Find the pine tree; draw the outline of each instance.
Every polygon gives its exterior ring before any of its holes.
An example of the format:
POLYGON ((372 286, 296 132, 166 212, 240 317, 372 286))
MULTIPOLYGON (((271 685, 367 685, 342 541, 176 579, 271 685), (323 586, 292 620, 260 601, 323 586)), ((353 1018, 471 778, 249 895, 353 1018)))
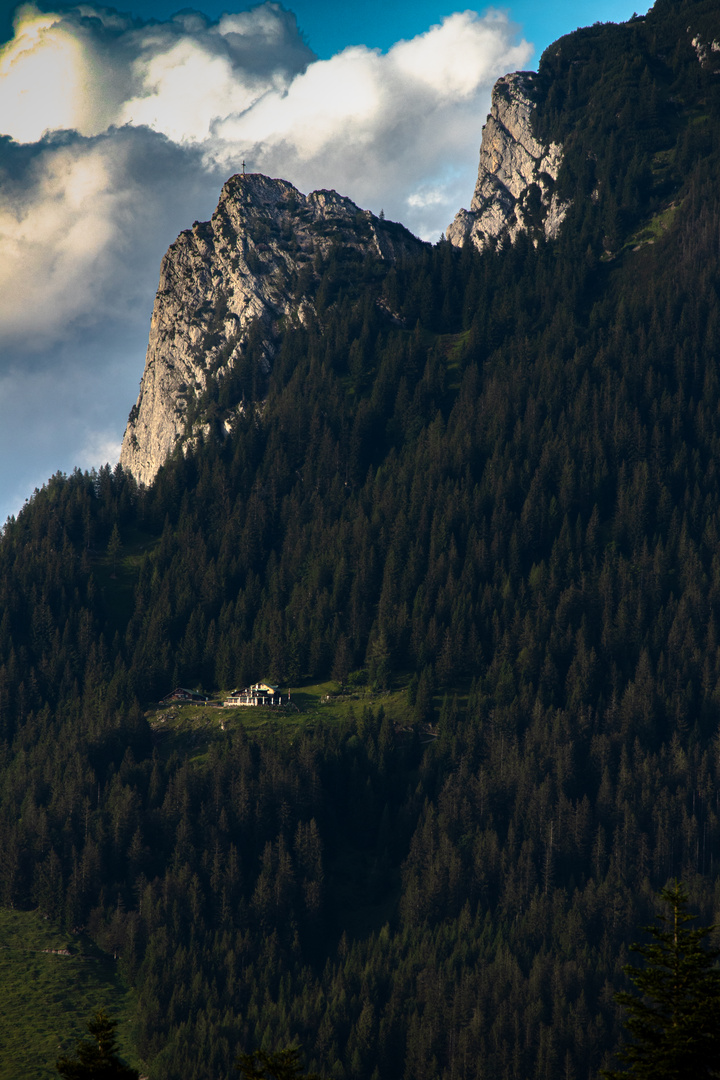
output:
POLYGON ((115 577, 117 570, 117 563, 122 550, 122 543, 117 524, 115 523, 112 530, 107 549, 107 553, 112 565, 112 576, 115 577))
POLYGON ((260 1050, 255 1051, 249 1054, 241 1053, 238 1058, 236 1067, 245 1080, 321 1080, 317 1074, 304 1072, 300 1063, 300 1049, 296 1047, 290 1047, 270 1053, 260 1050))
POLYGON ((88 1029, 93 1039, 78 1041, 75 1058, 63 1057, 56 1062, 56 1067, 60 1075, 67 1080, 138 1080, 139 1074, 137 1070, 127 1066, 118 1058, 115 1031, 118 1022, 110 1018, 104 1010, 100 1009, 95 1012, 92 1019, 88 1023, 88 1029))
POLYGON ((720 1075, 720 970, 714 964, 720 950, 706 947, 705 940, 714 930, 713 926, 691 929, 687 926, 695 917, 687 912, 688 897, 683 884, 676 881, 674 885, 661 890, 661 897, 669 909, 669 914, 656 917, 660 924, 643 928, 652 936, 652 942, 630 946, 646 961, 640 969, 630 965, 625 969, 641 996, 626 992, 617 993, 616 1000, 628 1011, 625 1026, 634 1041, 620 1050, 616 1056, 629 1067, 620 1071, 604 1071, 605 1080, 623 1080, 629 1076, 651 1080, 700 1080, 720 1075))

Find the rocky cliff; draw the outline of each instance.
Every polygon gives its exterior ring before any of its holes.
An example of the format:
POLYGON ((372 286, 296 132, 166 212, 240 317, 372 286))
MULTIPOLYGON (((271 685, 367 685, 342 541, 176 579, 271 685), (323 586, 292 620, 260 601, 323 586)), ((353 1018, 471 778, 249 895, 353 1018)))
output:
POLYGON ((534 136, 532 128, 534 72, 519 72, 500 78, 493 89, 491 112, 483 129, 478 177, 470 210, 461 209, 447 231, 447 238, 458 247, 470 240, 480 251, 492 240, 514 239, 521 231, 540 231, 548 239, 556 236, 567 209, 557 198, 554 187, 562 160, 562 147, 554 143, 544 147, 534 136))
MULTIPOLYGON (((225 185, 212 219, 182 233, 163 258, 139 397, 130 414, 122 445, 121 464, 143 483, 151 483, 161 465, 178 445, 191 448, 202 431, 210 429, 195 406, 211 379, 222 379, 241 359, 251 325, 259 326, 263 341, 262 365, 269 371, 280 323, 304 322, 313 313, 312 283, 316 267, 336 248, 389 262, 424 245, 400 225, 383 221, 332 191, 315 191, 306 197, 288 182, 255 174, 233 176, 225 185)), ((244 404, 237 402, 226 408, 220 422, 228 433, 244 404)))
MULTIPOLYGON (((259 326, 263 341, 261 364, 266 372, 270 370, 279 328, 306 321, 314 312, 312 283, 322 262, 334 247, 392 262, 401 254, 417 251, 424 245, 399 225, 383 221, 332 191, 318 191, 305 196, 288 182, 255 174, 233 176, 225 185, 212 219, 182 233, 163 258, 139 398, 130 415, 121 450, 121 464, 143 483, 151 483, 161 465, 178 445, 188 450, 209 426, 197 404, 212 379, 220 380, 241 361, 251 325, 259 326)), ((493 89, 491 113, 483 130, 478 178, 470 210, 460 210, 446 234, 457 247, 469 241, 481 250, 490 240, 514 239, 522 230, 554 238, 567 211, 553 191, 563 156, 560 144, 542 145, 532 132, 534 73, 521 72, 504 76, 493 89)), ((223 409, 219 429, 230 432, 244 402, 238 400, 223 409)))

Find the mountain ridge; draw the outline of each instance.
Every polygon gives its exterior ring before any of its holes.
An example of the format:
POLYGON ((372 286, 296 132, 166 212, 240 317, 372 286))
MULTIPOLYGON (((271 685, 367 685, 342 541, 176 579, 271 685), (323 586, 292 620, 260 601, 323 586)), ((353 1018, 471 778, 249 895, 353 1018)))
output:
MULTIPOLYGON (((313 312, 311 260, 326 259, 333 244, 390 263, 423 247, 403 226, 376 217, 335 192, 318 191, 304 197, 290 182, 254 174, 238 174, 226 182, 211 220, 183 232, 164 256, 151 324, 145 368, 137 402, 131 411, 122 444, 120 461, 141 483, 151 483, 161 465, 179 446, 187 453, 214 428, 221 438, 229 434, 244 405, 244 397, 230 404, 214 426, 196 414, 191 402, 207 390, 209 379, 221 380, 241 363, 251 323, 258 319, 265 337, 264 352, 259 359, 261 379, 270 371, 280 321, 305 323, 313 312)), ((513 242, 521 232, 554 240, 569 206, 558 198, 554 189, 562 159, 562 145, 540 143, 533 131, 536 89, 533 72, 519 72, 499 78, 492 91, 491 112, 482 132, 478 175, 470 210, 460 210, 446 232, 448 240, 457 247, 470 242, 480 251, 489 244, 513 242)))
MULTIPOLYGON (((163 258, 139 397, 131 410, 122 443, 120 463, 142 483, 151 483, 163 463, 179 446, 185 454, 207 436, 228 437, 249 396, 243 387, 232 397, 230 383, 253 386, 253 397, 270 370, 281 324, 304 323, 314 312, 312 290, 318 276, 312 260, 326 259, 333 245, 389 263, 423 247, 401 226, 382 221, 335 192, 316 192, 304 197, 290 182, 256 175, 232 177, 225 185, 211 220, 184 231, 163 258), (201 401, 212 383, 226 381, 222 410, 216 402, 211 419, 204 415, 201 401), (245 356, 252 322, 263 342, 250 371, 245 356), (244 362, 245 375, 237 378, 244 362)), ((501 77, 493 87, 490 112, 482 131, 477 180, 469 210, 460 209, 447 230, 447 239, 458 248, 469 242, 479 250, 531 236, 534 244, 556 240, 570 210, 592 200, 603 220, 605 254, 615 254, 623 226, 604 177, 572 187, 572 172, 598 172, 592 147, 583 148, 587 163, 567 166, 564 141, 550 134, 549 118, 556 110, 554 97, 566 42, 585 42, 603 31, 602 23, 555 42, 543 55, 538 72, 516 72, 501 77), (555 82, 547 82, 552 69, 555 82)), ((688 4, 686 35, 701 68, 714 75, 718 60, 707 1, 688 4)), ((667 16, 661 3, 647 15, 615 28, 620 37, 636 36, 660 14, 667 16)), ((633 176, 638 206, 647 198, 648 171, 633 176)), ((571 128, 566 134, 575 143, 579 134, 571 128)))

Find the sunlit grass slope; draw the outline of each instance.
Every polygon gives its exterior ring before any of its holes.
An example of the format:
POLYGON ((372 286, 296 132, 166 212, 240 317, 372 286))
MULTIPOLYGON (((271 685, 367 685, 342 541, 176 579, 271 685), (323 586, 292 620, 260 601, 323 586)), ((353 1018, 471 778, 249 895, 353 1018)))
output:
POLYGON ((38 913, 0 909, 0 1080, 44 1080, 58 1077, 54 1064, 61 1054, 74 1051, 77 1040, 87 1035, 86 1023, 94 1010, 103 1006, 119 1023, 118 1038, 121 1056, 138 1068, 141 1063, 133 1056, 130 1032, 133 1003, 117 972, 115 961, 97 948, 84 934, 73 935, 55 928, 38 913))

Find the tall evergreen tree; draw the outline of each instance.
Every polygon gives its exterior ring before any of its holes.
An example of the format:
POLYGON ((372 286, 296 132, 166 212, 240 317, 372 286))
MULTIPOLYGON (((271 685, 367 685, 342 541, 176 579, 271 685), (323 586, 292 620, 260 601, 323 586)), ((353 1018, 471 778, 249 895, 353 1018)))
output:
POLYGON ((289 1047, 269 1053, 260 1049, 249 1054, 240 1053, 236 1066, 244 1080, 321 1080, 317 1074, 304 1072, 300 1062, 300 1049, 296 1047, 289 1047))
POLYGON ((87 1027, 93 1039, 78 1041, 75 1058, 63 1057, 56 1062, 56 1067, 60 1075, 67 1080, 138 1080, 139 1074, 137 1070, 124 1064, 118 1056, 115 1032, 117 1021, 111 1018, 104 1010, 100 1009, 95 1012, 87 1027))
POLYGON ((720 1075, 720 970, 713 963, 720 954, 720 949, 707 947, 706 940, 714 931, 713 926, 690 929, 688 925, 695 917, 687 912, 688 896, 683 884, 676 881, 674 885, 662 889, 661 896, 670 913, 657 916, 659 924, 644 928, 652 937, 652 942, 630 946, 646 963, 639 969, 629 965, 625 969, 641 995, 619 992, 615 999, 628 1011, 625 1026, 634 1041, 619 1051, 617 1057, 629 1067, 625 1070, 604 1072, 606 1080, 621 1080, 630 1076, 649 1080, 700 1080, 720 1075))

